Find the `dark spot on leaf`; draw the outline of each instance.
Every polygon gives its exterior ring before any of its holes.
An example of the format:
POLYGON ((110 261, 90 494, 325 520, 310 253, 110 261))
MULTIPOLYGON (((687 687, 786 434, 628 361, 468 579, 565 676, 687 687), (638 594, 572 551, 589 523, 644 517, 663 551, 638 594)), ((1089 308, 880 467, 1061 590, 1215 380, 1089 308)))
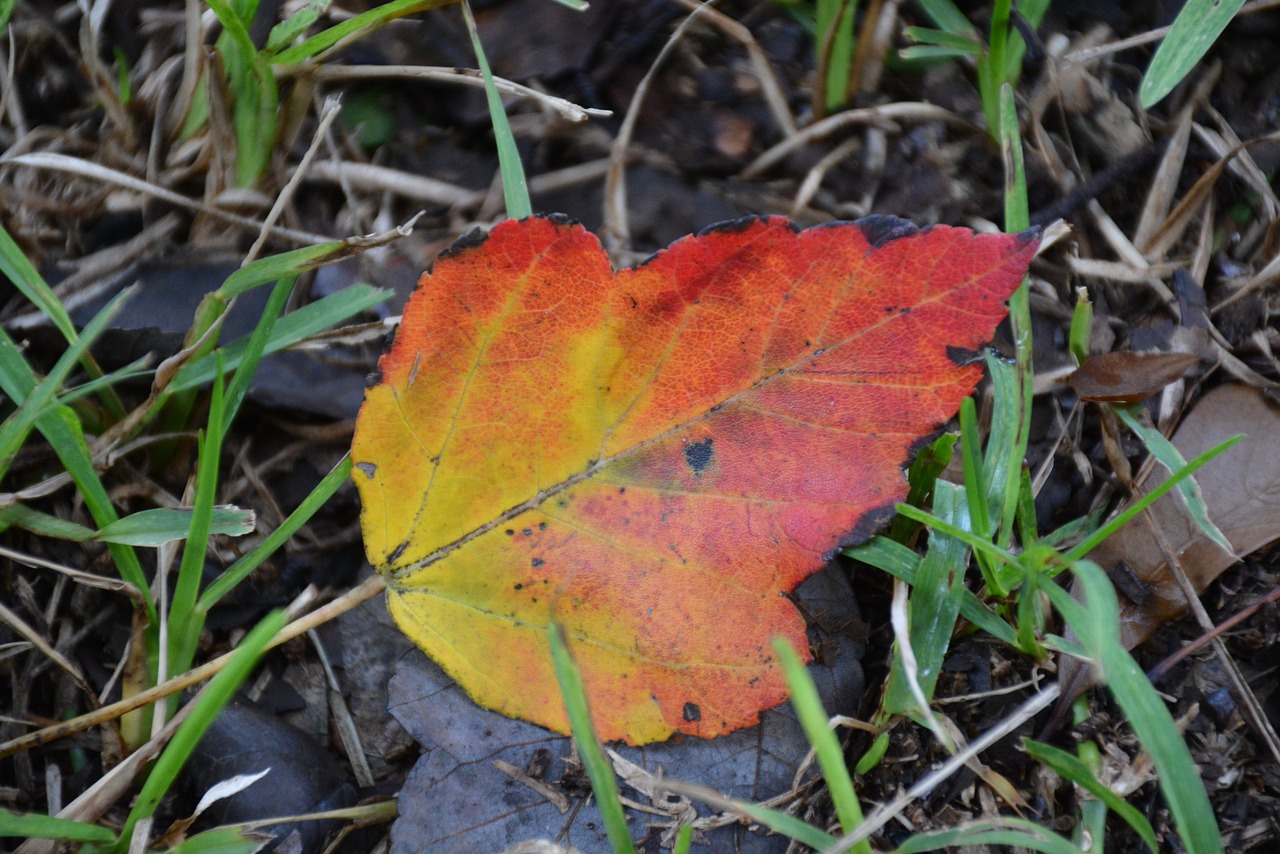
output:
POLYGON ((524 585, 521 583, 517 583, 513 586, 515 590, 522 590, 524 585))
POLYGON ((879 248, 894 240, 913 235, 919 232, 919 228, 912 222, 898 217, 883 215, 873 215, 855 221, 857 225, 873 248, 879 248))
POLYGON ((699 706, 691 702, 685 702, 683 709, 682 716, 685 721, 692 722, 701 720, 701 714, 699 706))
POLYGON ((545 522, 540 522, 539 525, 539 530, 546 530, 547 528, 547 523, 545 522))
POLYGON ((965 366, 983 361, 983 356, 981 350, 973 350, 951 345, 947 345, 946 350, 947 355, 956 365, 965 366))
POLYGON ((366 462, 357 462, 354 466, 358 469, 370 479, 372 479, 376 476, 377 470, 377 464, 366 462))
POLYGON ((533 568, 538 568, 544 565, 545 561, 540 558, 533 558, 531 563, 533 568))
POLYGON ((713 440, 710 436, 701 441, 687 444, 684 449, 684 454, 687 464, 696 473, 700 473, 710 465, 713 457, 713 440))
POLYGON ((623 487, 619 487, 618 491, 620 495, 621 494, 625 494, 627 488, 623 487))
POLYGON ((454 243, 439 254, 438 258, 443 259, 462 252, 482 246, 489 238, 488 232, 483 229, 477 227, 458 238, 454 243))
POLYGON ((387 563, 393 563, 397 561, 407 548, 408 543, 404 542, 397 546, 387 558, 387 563))
POLYGON ((559 226, 568 227, 574 226, 579 224, 578 220, 563 213, 556 212, 548 214, 528 217, 530 219, 543 218, 559 226))
POLYGON ((383 380, 381 369, 376 369, 365 376, 365 388, 370 389, 380 384, 383 380))
POLYGON ((747 216, 741 218, 714 223, 696 232, 699 237, 715 233, 730 234, 744 232, 762 220, 760 216, 747 216))
POLYGON ((515 532, 514 533, 514 529, 507 528, 504 532, 507 536, 513 536, 515 532))
POLYGON ((522 534, 527 537, 532 536, 533 532, 531 528, 522 529, 522 534))

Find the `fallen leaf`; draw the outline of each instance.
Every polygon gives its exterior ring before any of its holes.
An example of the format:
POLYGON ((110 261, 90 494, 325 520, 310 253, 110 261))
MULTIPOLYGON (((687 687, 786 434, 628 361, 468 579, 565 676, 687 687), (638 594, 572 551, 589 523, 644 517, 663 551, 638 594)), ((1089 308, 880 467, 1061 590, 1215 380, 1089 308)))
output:
MULTIPOLYGON (((456 684, 424 656, 404 656, 391 682, 388 709, 415 738, 423 750, 398 795, 398 816, 390 831, 392 852, 454 851, 497 852, 528 839, 555 839, 586 854, 608 854, 613 851, 571 740, 542 728, 477 707, 456 684), (554 798, 513 779, 495 761, 516 767, 555 792, 554 798), (560 812, 560 797, 570 802, 568 814, 560 812)), ((759 724, 713 740, 681 739, 639 747, 619 747, 621 757, 650 773, 710 787, 725 796, 756 803, 788 793, 811 748, 790 704, 762 712, 759 724)), ((806 580, 794 591, 800 606, 813 617, 808 639, 825 653, 807 667, 826 709, 856 709, 867 687, 860 662, 866 644, 850 636, 845 627, 860 624, 855 595, 844 568, 831 566, 806 580)), ((703 854, 784 854, 791 841, 762 827, 734 823, 699 832, 695 850, 703 854)), ((653 799, 624 780, 620 794, 638 807, 624 804, 633 839, 655 841, 669 831, 676 809, 669 798, 653 799)), ((698 802, 694 807, 704 820, 718 812, 698 802)), ((805 781, 818 772, 811 762, 805 781)))
POLYGON ((759 712, 785 700, 786 684, 768 644, 778 635, 804 650, 804 620, 785 595, 842 546, 862 541, 890 516, 907 491, 901 468, 970 393, 982 372, 975 356, 1006 312, 1003 302, 1019 284, 1038 242, 1033 234, 989 236, 942 226, 920 231, 900 219, 881 217, 799 231, 783 218, 743 219, 677 242, 639 267, 614 272, 594 235, 563 219, 534 217, 463 238, 422 278, 358 418, 352 453, 368 558, 387 578, 390 611, 403 630, 482 706, 565 733, 568 724, 548 656, 546 627, 553 618, 566 628, 602 738, 643 744, 681 732, 708 738, 755 723, 759 712))
POLYGON ((1070 376, 1069 383, 1081 399, 1090 401, 1135 403, 1149 397, 1186 374, 1189 369, 1201 360, 1196 354, 1178 353, 1115 351, 1088 357, 1077 371, 1070 376))
MULTIPOLYGON (((1235 550, 1235 555, 1218 546, 1193 521, 1181 497, 1170 492, 1151 507, 1152 520, 1198 593, 1238 560, 1280 538, 1280 454, 1276 453, 1275 437, 1280 434, 1280 410, 1262 391, 1242 384, 1227 384, 1212 390, 1198 401, 1171 438, 1171 442, 1188 461, 1240 433, 1246 437, 1194 475, 1210 515, 1235 550)), ((1151 637, 1159 627, 1184 613, 1188 605, 1150 526, 1140 517, 1130 522, 1091 552, 1089 558, 1114 574, 1121 565, 1138 592, 1120 597, 1121 640, 1129 650, 1151 637)), ((1064 659, 1060 673, 1065 695, 1076 696, 1089 685, 1075 661, 1064 659)), ((1164 467, 1155 467, 1141 486, 1146 494, 1168 478, 1164 467)))

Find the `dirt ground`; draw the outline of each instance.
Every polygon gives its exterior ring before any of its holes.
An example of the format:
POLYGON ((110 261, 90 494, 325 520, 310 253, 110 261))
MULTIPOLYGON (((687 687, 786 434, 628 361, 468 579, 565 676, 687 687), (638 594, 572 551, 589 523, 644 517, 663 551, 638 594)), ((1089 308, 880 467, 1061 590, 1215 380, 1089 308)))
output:
MULTIPOLYGON (((219 502, 253 508, 264 530, 275 528, 346 451, 365 384, 387 330, 422 271, 457 237, 504 215, 494 143, 482 89, 404 69, 475 66, 459 11, 451 6, 394 23, 309 72, 282 77, 283 138, 258 188, 234 188, 224 138, 178 135, 165 111, 178 85, 184 30, 181 6, 117 0, 102 21, 91 62, 77 5, 20 4, 0 51, 0 221, 82 323, 126 284, 140 290, 94 351, 106 369, 177 353, 199 299, 238 267, 273 202, 310 149, 328 98, 342 105, 289 196, 266 252, 295 248, 306 234, 337 238, 413 224, 412 235, 306 276, 292 299, 301 306, 357 282, 393 289, 395 295, 319 346, 270 357, 226 446, 219 502), (109 102, 100 96, 121 66, 132 69, 132 100, 109 102)), ((1034 264, 1032 291, 1037 398, 1028 467, 1040 480, 1035 510, 1042 533, 1127 499, 1125 463, 1140 477, 1145 450, 1072 390, 1067 335, 1078 288, 1087 288, 1097 317, 1090 349, 1187 351, 1201 357, 1172 390, 1149 399, 1150 414, 1168 433, 1212 390, 1231 384, 1258 389, 1260 431, 1280 382, 1276 171, 1280 163, 1280 10, 1252 3, 1172 96, 1145 112, 1136 94, 1154 42, 1140 37, 1171 21, 1178 3, 1056 3, 1037 32, 1018 89, 1033 225, 1067 220, 1073 232, 1034 264)), ((1005 186, 1001 153, 985 132, 972 63, 862 62, 847 108, 815 110, 814 40, 784 3, 726 1, 672 38, 690 8, 673 0, 595 0, 584 14, 541 0, 499 0, 474 4, 493 73, 599 113, 578 121, 543 98, 510 96, 507 105, 537 211, 566 213, 600 234, 618 264, 635 263, 679 237, 743 215, 783 214, 804 225, 876 214, 998 230, 1005 186)), ((565 738, 479 710, 391 625, 378 600, 272 652, 246 699, 226 711, 162 810, 157 830, 190 813, 199 794, 221 779, 271 763, 272 790, 217 803, 202 823, 296 814, 400 796, 399 819, 345 836, 346 850, 500 851, 528 839, 608 851, 586 780, 565 738)), ((1184 728, 1229 851, 1273 850, 1280 835, 1280 693, 1277 689, 1280 475, 1263 442, 1251 466, 1235 469, 1221 490, 1239 524, 1220 522, 1243 560, 1188 565, 1213 626, 1244 613, 1220 638, 1174 660, 1156 684, 1184 728), (1232 687, 1232 661, 1254 698, 1232 687)), ((780 708, 759 727, 713 742, 688 741, 621 752, 638 769, 626 796, 641 851, 669 846, 672 821, 694 810, 705 820, 694 851, 788 851, 787 840, 651 787, 656 771, 756 801, 771 799, 813 824, 830 826, 832 810, 792 716, 780 708)), ((868 721, 890 662, 889 577, 841 558, 802 588, 827 710, 868 721)), ((309 585, 338 594, 367 576, 354 489, 348 484, 284 550, 211 615, 200 658, 226 651, 268 609, 290 603, 309 585)), ((0 599, 113 700, 132 615, 125 599, 5 556, 0 564, 0 599)), ((1014 811, 1065 833, 1075 820, 1077 796, 1008 739, 982 755, 984 768, 1013 784, 1012 805, 972 768, 960 772, 871 838, 884 851, 917 831, 1014 811)), ((1030 661, 977 632, 955 639, 936 693, 959 735, 977 738, 1057 672, 1054 660, 1030 661)), ((0 805, 23 811, 52 811, 83 793, 119 758, 94 730, 0 760, 0 805)), ((1108 697, 1094 691, 1087 721, 1045 732, 1051 710, 1017 729, 1067 748, 1088 737, 1101 744, 1108 781, 1152 821, 1166 851, 1180 850, 1145 755, 1108 697)), ((84 710, 75 685, 5 623, 0 626, 0 741, 84 710)), ((113 500, 129 511, 179 503, 195 449, 189 434, 163 457, 145 442, 103 461, 113 500)), ((896 725, 885 760, 858 781, 864 804, 888 802, 947 757, 926 729, 896 725)), ((1172 584, 1140 576, 1127 590, 1128 618, 1152 636, 1136 654, 1150 668, 1206 633, 1195 617, 1145 619, 1143 590, 1172 584)), ((34 364, 48 370, 61 354, 61 336, 1 279, 0 320, 34 364)), ((0 541, 9 550, 93 573, 113 573, 104 550, 6 529, 0 541)), ((874 1, 858 18, 884 23, 865 53, 904 47, 903 27, 926 23, 916 5, 874 1)), ((47 447, 31 441, 13 462, 3 492, 29 490, 59 470, 47 447)), ((1152 546, 1125 541, 1106 567, 1123 592, 1128 571, 1170 572, 1152 546)), ((250 331, 267 296, 258 289, 238 303, 221 334, 225 342, 250 331)), ((43 511, 87 523, 83 505, 65 485, 32 498, 43 511)), ((216 539, 205 564, 211 580, 261 536, 216 539)), ((294 825, 291 850, 320 851, 335 822, 294 825)), ((1143 849, 1122 822, 1110 822, 1110 850, 1143 849)), ((129 405, 146 399, 146 378, 120 387, 129 405)), ((848 729, 848 755, 861 756, 871 737, 848 729)), ((970 19, 985 30, 987 4, 965 3, 970 19)), ((1231 407, 1201 410, 1205 432, 1231 407)), ((129 806, 124 797, 103 818, 119 821, 129 806)))

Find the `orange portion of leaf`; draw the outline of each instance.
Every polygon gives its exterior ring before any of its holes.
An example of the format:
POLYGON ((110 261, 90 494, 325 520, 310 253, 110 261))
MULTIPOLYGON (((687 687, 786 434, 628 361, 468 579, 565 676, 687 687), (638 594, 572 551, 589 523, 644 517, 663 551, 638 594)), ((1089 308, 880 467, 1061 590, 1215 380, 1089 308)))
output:
POLYGON ((499 223, 487 236, 465 238, 441 256, 407 305, 400 330, 360 413, 352 453, 368 558, 388 579, 390 610, 401 627, 483 706, 564 732, 568 727, 547 650, 546 627, 553 618, 565 626, 602 738, 643 744, 679 732, 709 737, 752 724, 787 693, 769 643, 778 634, 805 650, 805 622, 785 595, 843 545, 865 539, 906 494, 901 470, 916 447, 954 413, 982 374, 980 366, 955 362, 988 341, 1036 248, 1032 236, 981 236, 944 226, 918 232, 900 220, 878 217, 800 231, 780 217, 743 220, 677 242, 640 267, 613 272, 596 238, 577 225, 549 217, 499 223))

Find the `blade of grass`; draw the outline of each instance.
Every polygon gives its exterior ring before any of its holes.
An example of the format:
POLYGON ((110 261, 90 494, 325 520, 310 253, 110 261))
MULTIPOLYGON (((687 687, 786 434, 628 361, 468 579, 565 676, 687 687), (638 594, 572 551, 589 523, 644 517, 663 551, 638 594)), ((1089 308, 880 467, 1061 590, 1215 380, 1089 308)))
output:
MULTIPOLYGON (((916 681, 927 700, 931 700, 945 655, 959 615, 964 591, 964 572, 970 551, 962 542, 935 530, 930 530, 928 548, 919 568, 908 605, 911 647, 917 662, 916 681)), ((915 710, 918 704, 908 682, 911 677, 903 669, 901 655, 895 646, 895 654, 881 706, 888 714, 904 714, 915 710)), ((965 525, 970 515, 962 489, 951 483, 939 482, 936 488, 933 508, 935 514, 961 528, 965 525)))
POLYGON ((0 807, 0 838, 13 837, 52 839, 73 842, 97 844, 108 844, 114 841, 116 835, 107 828, 52 816, 37 814, 18 814, 0 807))
POLYGON ((810 825, 790 814, 763 806, 725 797, 716 791, 705 787, 666 779, 662 787, 668 791, 698 800, 724 812, 736 812, 767 828, 772 831, 816 850, 824 850, 837 843, 837 839, 819 828, 810 825))
MULTIPOLYGON (((274 323, 262 354, 268 355, 287 349, 312 336, 328 330, 389 298, 393 291, 363 285, 354 285, 287 314, 274 323)), ((216 372, 216 354, 211 354, 193 360, 181 368, 165 391, 175 393, 195 388, 211 381, 216 372)), ((231 370, 239 367, 249 347, 249 338, 241 338, 219 348, 224 369, 231 370)))
POLYGON ((1144 510, 1202 467, 1242 440, 1244 436, 1235 436, 1206 451, 1172 474, 1164 481, 1102 526, 1063 555, 1063 561, 1068 564, 1072 563, 1082 558, 1121 527, 1136 517, 1144 510))
POLYGON ((1087 765, 1075 756, 1058 748, 1023 737, 1023 746, 1029 755, 1064 779, 1076 784, 1102 802, 1126 822, 1138 835, 1153 853, 1159 850, 1154 830, 1148 820, 1135 808, 1101 782, 1087 765))
POLYGON ((1093 319, 1093 308, 1086 288, 1080 286, 1076 291, 1077 302, 1073 311, 1068 340, 1068 349, 1078 366, 1089 356, 1089 348, 1093 319))
MULTIPOLYGON (((1018 393, 997 401, 996 405, 1008 407, 1016 417, 1017 430, 1009 447, 999 450, 1006 454, 1007 466, 999 488, 1001 499, 997 543, 1006 547, 1010 544, 1017 507, 1020 481, 1030 435, 1031 413, 1034 396, 1034 370, 1028 281, 1026 277, 1009 300, 1011 330, 1015 347, 1016 387, 1018 393)), ((1029 220, 1024 158, 1012 85, 1005 84, 999 90, 999 136, 1005 175, 1005 229, 1010 232, 1021 232, 1028 228, 1029 220)), ((1022 44, 1020 36, 1016 36, 1018 44, 1022 44)), ((1004 5, 1007 14, 1007 1, 1004 5)))
MULTIPOLYGON (((905 503, 920 507, 927 506, 927 500, 932 493, 939 477, 949 464, 952 457, 956 438, 955 434, 943 434, 929 446, 917 453, 908 471, 909 490, 905 503)), ((890 528, 889 537, 899 543, 906 543, 918 527, 916 522, 896 515, 890 528)))
POLYGON ((1223 848, 1214 813, 1198 771, 1185 742, 1166 705, 1120 640, 1118 607, 1115 592, 1102 569, 1090 561, 1079 561, 1071 566, 1084 591, 1084 604, 1079 603, 1063 588, 1053 585, 1043 586, 1053 605, 1076 633, 1092 658, 1100 663, 1103 679, 1156 768, 1161 788, 1186 850, 1192 854, 1218 854, 1223 848))
POLYGON ((112 850, 118 854, 129 849, 135 827, 140 820, 152 816, 160 802, 173 786, 178 774, 213 721, 250 674, 273 638, 283 629, 287 619, 283 611, 277 610, 267 615, 255 626, 238 646, 230 660, 193 702, 194 706, 157 760, 140 791, 112 850))
POLYGON ((296 277, 290 276, 278 280, 269 297, 258 322, 246 342, 242 363, 238 366, 226 392, 225 414, 221 427, 223 432, 228 431, 249 388, 275 324, 292 292, 296 277))
POLYGON ((275 531, 264 538, 262 542, 240 558, 207 587, 196 604, 196 612, 202 619, 223 596, 230 592, 253 571, 287 542, 290 537, 310 519, 349 478, 351 469, 350 457, 346 454, 329 474, 324 478, 275 531))
POLYGON ((1139 93, 1141 105, 1147 110, 1164 98, 1185 77, 1207 52, 1243 5, 1245 0, 1187 0, 1174 22, 1168 34, 1157 49, 1143 78, 1139 93))
POLYGON ((914 854, 928 851, 978 848, 983 851, 982 846, 1012 846, 1016 849, 1027 849, 1054 854, 1085 854, 1082 850, 1068 840, 1042 826, 1028 820, 1012 817, 1004 817, 995 819, 984 820, 945 830, 914 835, 895 850, 895 854, 914 854))
POLYGON ((274 65, 295 65, 318 56, 322 53, 369 34, 398 18, 457 2, 457 0, 392 0, 337 24, 275 55, 271 60, 274 65))
MULTIPOLYGON (((1140 405, 1135 404, 1128 406, 1112 406, 1113 410, 1129 429, 1139 436, 1152 455, 1171 473, 1186 465, 1186 461, 1176 447, 1158 430, 1143 423, 1140 419, 1140 405)), ((1234 547, 1211 518, 1199 486, 1194 478, 1189 477, 1179 483, 1177 488, 1190 515, 1202 532, 1227 552, 1234 553, 1234 547)))
MULTIPOLYGON (((969 510, 964 520, 975 536, 985 540, 991 539, 991 519, 989 511, 987 483, 983 476, 983 465, 980 434, 977 424, 975 405, 972 398, 966 398, 962 403, 959 415, 961 430, 961 446, 963 470, 963 484, 969 510)), ((1002 565, 989 560, 985 553, 976 553, 977 562, 994 598, 1003 599, 1010 591, 1003 578, 1007 574, 1000 571, 1002 565)), ((935 506, 935 515, 945 515, 938 512, 935 506)))
MULTIPOLYGON (((184 539, 188 536, 196 510, 183 508, 154 508, 130 514, 94 533, 93 539, 104 542, 112 542, 144 547, 157 547, 166 543, 184 539)), ((255 515, 252 511, 229 505, 212 507, 209 514, 209 534, 229 536, 242 536, 252 532, 255 527, 255 515)))
MULTIPOLYGON (((816 687, 794 649, 783 638, 775 638, 772 645, 782 667, 792 695, 792 704, 810 745, 814 750, 844 833, 851 833, 862 823, 863 815, 838 737, 829 727, 829 718, 823 707, 816 687)), ((850 849, 859 854, 871 854, 870 844, 865 839, 850 849)))
POLYGON ((466 0, 462 0, 461 7, 483 80, 496 144, 508 218, 519 219, 532 215, 532 208, 524 172, 517 147, 507 119, 500 95, 495 85, 469 4, 466 0))
MULTIPOLYGON (((97 474, 79 420, 69 407, 58 407, 38 417, 35 425, 49 443, 80 492, 95 523, 101 528, 120 518, 97 474)), ((9 335, 0 327, 0 389, 15 403, 21 404, 39 383, 9 335)), ((108 543, 108 549, 123 580, 137 588, 143 594, 148 618, 153 625, 157 617, 153 598, 138 558, 129 546, 108 543)))
POLYGON ((45 378, 37 383, 25 396, 16 410, 0 426, 0 480, 4 477, 10 463, 39 419, 55 405, 55 397, 69 374, 81 361, 88 348, 107 327, 135 290, 129 287, 117 295, 87 324, 83 332, 63 353, 45 378))
MULTIPOLYGON (((63 336, 69 345, 74 345, 78 337, 73 323, 63 304, 19 247, 5 228, 0 223, 0 275, 8 279, 46 317, 63 336)), ((117 420, 124 417, 125 411, 123 404, 113 390, 109 388, 103 391, 100 398, 108 412, 117 420)), ((101 377, 102 372, 91 354, 85 353, 82 364, 89 375, 94 378, 101 377)))
POLYGON ((587 773, 611 844, 616 854, 634 854, 635 850, 625 818, 613 769, 604 755, 594 729, 581 676, 569 653, 563 627, 553 621, 548 627, 548 637, 555 673, 564 700, 575 742, 587 773))
POLYGON ((186 538, 169 609, 171 631, 170 658, 172 673, 179 673, 189 669, 194 660, 204 622, 196 610, 200 584, 203 574, 219 475, 221 451, 226 421, 224 390, 220 371, 212 386, 207 429, 198 444, 195 494, 190 526, 186 538))
MULTIPOLYGON (((882 536, 877 536, 864 545, 844 550, 845 555, 878 568, 910 584, 915 583, 921 558, 917 553, 899 543, 882 536)), ((1010 646, 1017 646, 1016 637, 1012 629, 987 607, 970 591, 965 589, 961 596, 960 613, 966 620, 1010 646)))
POLYGON ((238 186, 247 187, 255 184, 269 162, 275 147, 279 99, 275 76, 265 56, 257 49, 248 31, 258 3, 243 4, 244 19, 226 0, 208 0, 209 7, 224 28, 216 44, 223 61, 234 98, 232 121, 236 142, 235 181, 238 186))
POLYGON ((32 532, 42 537, 79 542, 90 541, 95 535, 95 531, 83 525, 48 514, 22 504, 16 503, 0 509, 0 531, 10 527, 15 527, 32 532))
MULTIPOLYGON (((40 536, 79 542, 95 541, 145 547, 153 547, 184 538, 190 525, 192 510, 180 508, 152 508, 123 517, 97 531, 20 504, 16 504, 0 509, 0 529, 10 525, 30 531, 40 536)), ((210 532, 231 536, 241 536, 254 530, 254 513, 231 505, 213 508, 210 532)))
POLYGON ((918 0, 918 5, 933 22, 937 27, 954 36, 978 40, 977 30, 952 0, 918 0))
POLYGON ((266 834, 256 833, 236 827, 221 827, 200 833, 189 837, 168 850, 168 854, 252 854, 261 850, 273 841, 273 837, 266 834))

